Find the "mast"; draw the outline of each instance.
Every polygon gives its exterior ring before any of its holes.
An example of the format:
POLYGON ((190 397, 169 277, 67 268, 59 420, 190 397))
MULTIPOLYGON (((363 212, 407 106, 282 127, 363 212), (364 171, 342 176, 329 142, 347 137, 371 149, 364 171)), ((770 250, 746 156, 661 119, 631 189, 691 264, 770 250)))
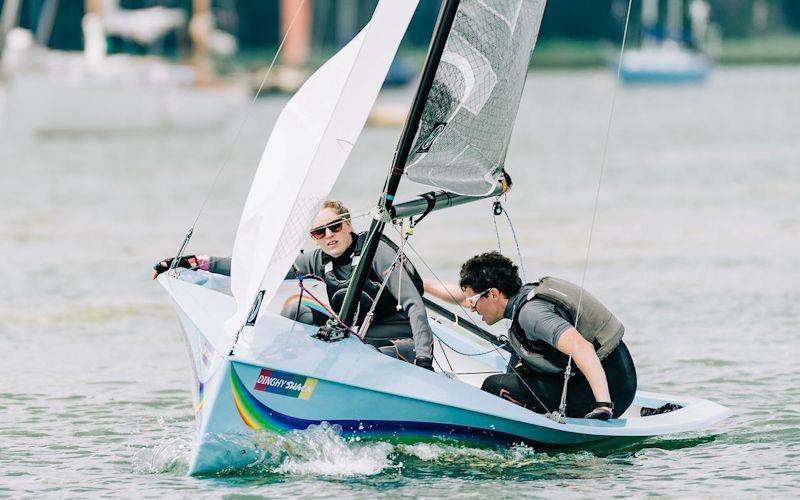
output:
POLYGON ((307 66, 311 42, 312 0, 281 0, 280 7, 280 27, 281 37, 285 39, 284 46, 281 56, 282 65, 295 70, 299 70, 307 66))
POLYGON ((460 0, 444 0, 423 69, 418 88, 396 150, 394 158, 386 180, 384 190, 378 202, 379 211, 371 225, 358 263, 352 274, 350 284, 346 292, 339 316, 347 326, 353 321, 358 303, 356 299, 360 295, 373 261, 379 241, 385 225, 390 219, 389 212, 415 138, 419 125, 440 60, 458 8, 460 0))
POLYGON ((5 39, 9 31, 18 24, 20 7, 20 0, 4 0, 0 14, 0 56, 2 56, 2 52, 5 44, 5 39))
POLYGON ((192 0, 192 15, 189 24, 189 33, 192 45, 192 63, 195 73, 195 84, 202 86, 210 84, 212 80, 212 70, 209 57, 209 46, 211 33, 213 29, 213 16, 211 8, 211 0, 192 0))

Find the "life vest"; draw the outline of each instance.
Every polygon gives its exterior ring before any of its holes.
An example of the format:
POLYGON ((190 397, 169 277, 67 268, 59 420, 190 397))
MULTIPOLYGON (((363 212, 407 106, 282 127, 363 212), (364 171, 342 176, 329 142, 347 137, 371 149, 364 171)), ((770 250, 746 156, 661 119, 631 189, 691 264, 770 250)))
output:
MULTIPOLYGON (((341 311, 347 289, 351 281, 352 271, 356 267, 366 241, 367 232, 362 232, 355 236, 355 243, 351 256, 351 275, 341 280, 335 273, 333 258, 323 253, 324 279, 330 304, 337 313, 341 311)), ((384 279, 371 268, 362 290, 356 312, 354 324, 360 325, 368 313, 384 279)), ((373 322, 378 322, 398 312, 398 300, 387 287, 380 296, 374 312, 373 322)), ((422 279, 413 265, 407 258, 403 258, 403 268, 408 274, 421 296, 424 290, 422 279)), ((382 234, 380 240, 390 246, 394 251, 399 251, 399 247, 390 239, 382 234)))
POLYGON ((553 303, 556 307, 587 341, 594 346, 599 359, 604 359, 616 348, 624 334, 624 326, 603 304, 592 295, 578 286, 562 279, 551 277, 543 277, 539 282, 524 285, 514 299, 512 323, 509 332, 509 341, 516 352, 525 364, 533 370, 546 373, 561 373, 566 367, 566 356, 555 348, 540 340, 533 341, 528 338, 519 324, 519 316, 522 305, 535 298, 542 299, 553 303), (578 316, 578 306, 580 302, 580 315, 578 316))

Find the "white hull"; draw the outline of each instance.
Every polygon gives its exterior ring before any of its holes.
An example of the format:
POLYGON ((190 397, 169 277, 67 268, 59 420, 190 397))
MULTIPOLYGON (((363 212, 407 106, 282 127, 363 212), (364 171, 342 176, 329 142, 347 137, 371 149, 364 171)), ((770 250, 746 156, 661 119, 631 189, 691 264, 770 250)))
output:
MULTIPOLYGON (((317 328, 300 324, 268 311, 277 309, 297 285, 287 281, 272 305, 262 310, 258 324, 241 338, 232 357, 228 355, 232 342, 221 326, 235 306, 231 296, 211 289, 226 280, 203 272, 184 271, 179 279, 163 275, 158 279, 175 301, 197 377, 196 403, 198 426, 190 467, 191 474, 215 472, 226 468, 245 466, 258 459, 254 433, 301 430, 324 421, 340 426, 344 436, 405 442, 443 441, 475 446, 497 446, 523 442, 535 446, 573 446, 614 438, 629 440, 703 429, 730 415, 727 408, 698 398, 639 392, 629 413, 607 422, 568 418, 561 424, 478 389, 486 375, 460 377, 453 374, 433 373, 385 356, 352 337, 330 344, 311 337, 317 328), (658 407, 668 402, 684 406, 678 411, 647 417, 638 416, 639 406, 658 407)), ((503 350, 470 357, 454 352, 479 353, 487 351, 489 344, 432 315, 431 324, 438 339, 435 348, 436 365, 453 367, 455 372, 466 371, 503 372, 506 360, 503 350)))

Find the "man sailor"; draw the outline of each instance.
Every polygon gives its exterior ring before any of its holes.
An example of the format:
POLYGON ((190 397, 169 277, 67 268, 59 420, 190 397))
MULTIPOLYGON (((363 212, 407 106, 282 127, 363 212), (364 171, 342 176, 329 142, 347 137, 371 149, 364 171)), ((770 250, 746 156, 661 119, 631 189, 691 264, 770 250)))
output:
POLYGON ((607 420, 621 415, 631 404, 637 388, 636 371, 629 351, 621 339, 624 329, 619 321, 595 298, 575 285, 556 278, 544 278, 538 283, 522 285, 517 268, 511 260, 497 252, 489 252, 472 257, 461 266, 459 285, 425 282, 426 291, 443 300, 455 303, 465 303, 490 326, 503 319, 510 319, 509 341, 515 352, 509 363, 507 373, 489 376, 483 384, 481 389, 540 413, 558 410, 562 394, 565 370, 570 355, 573 363, 572 374, 567 385, 566 416, 607 420), (576 329, 576 317, 581 330, 576 329))
MULTIPOLYGON (((359 306, 355 324, 361 324, 384 278, 388 281, 376 304, 373 319, 364 340, 384 353, 432 370, 432 334, 423 300, 421 279, 407 260, 385 276, 395 261, 397 250, 383 239, 378 246, 359 306)), ((348 209, 338 200, 326 200, 314 221, 310 235, 318 247, 311 252, 300 252, 289 275, 312 275, 324 279, 330 304, 336 312, 340 310, 353 268, 354 259, 359 251, 365 234, 354 234, 348 209)), ((196 268, 219 274, 230 275, 231 259, 204 255, 191 255, 180 258, 179 267, 196 268)), ((297 302, 283 308, 282 315, 311 324, 323 325, 329 317, 297 302)), ((171 258, 159 262, 154 267, 153 278, 170 268, 171 258)))

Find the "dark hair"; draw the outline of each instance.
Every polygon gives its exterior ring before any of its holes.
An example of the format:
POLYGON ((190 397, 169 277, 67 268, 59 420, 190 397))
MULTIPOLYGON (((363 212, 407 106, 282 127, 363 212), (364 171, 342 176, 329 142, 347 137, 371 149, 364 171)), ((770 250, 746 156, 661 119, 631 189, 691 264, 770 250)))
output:
POLYGON ((490 288, 496 288, 506 296, 510 297, 518 292, 522 285, 518 272, 518 267, 508 258, 496 251, 492 251, 475 256, 465 262, 462 266, 460 272, 460 285, 462 289, 469 287, 476 292, 481 292, 490 288))

